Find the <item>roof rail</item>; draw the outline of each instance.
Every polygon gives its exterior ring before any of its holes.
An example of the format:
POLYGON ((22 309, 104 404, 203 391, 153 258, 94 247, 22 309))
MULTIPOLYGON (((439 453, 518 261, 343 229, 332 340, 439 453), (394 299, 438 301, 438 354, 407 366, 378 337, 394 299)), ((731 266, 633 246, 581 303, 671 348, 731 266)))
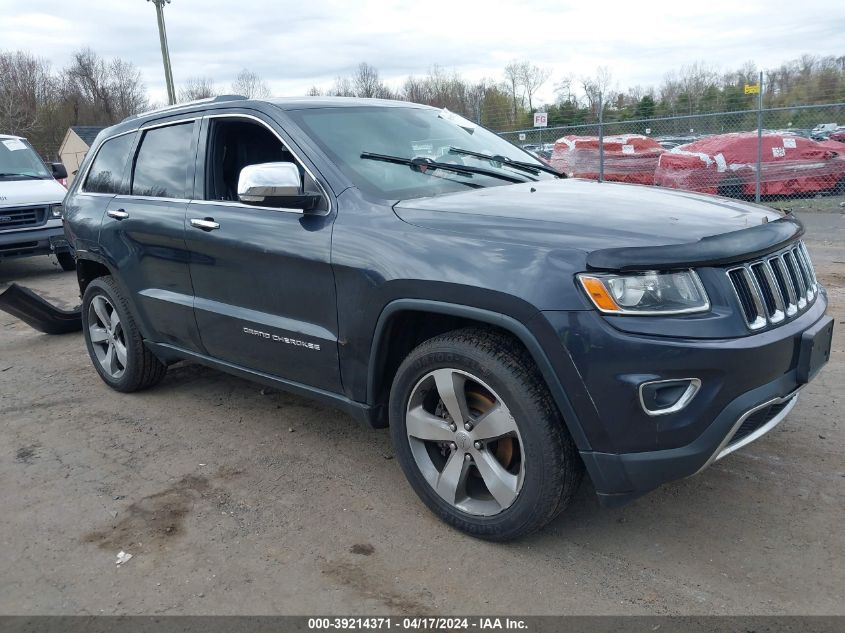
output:
POLYGON ((220 95, 167 106, 131 115, 125 118, 122 122, 133 120, 141 117, 145 117, 154 114, 158 114, 190 107, 197 105, 233 101, 245 100, 249 98, 243 95, 227 94, 229 95, 220 95))

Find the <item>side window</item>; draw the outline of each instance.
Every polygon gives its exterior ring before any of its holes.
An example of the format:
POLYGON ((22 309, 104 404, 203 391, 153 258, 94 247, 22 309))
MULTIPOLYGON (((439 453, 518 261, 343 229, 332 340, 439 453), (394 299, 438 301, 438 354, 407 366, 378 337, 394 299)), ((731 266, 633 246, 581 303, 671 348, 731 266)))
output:
POLYGON ((191 197, 191 188, 188 182, 188 175, 194 159, 191 151, 194 122, 192 122, 151 129, 145 132, 135 159, 131 188, 131 195, 185 199, 191 197))
POLYGON ((249 165, 273 162, 294 162, 300 169, 300 173, 304 179, 303 185, 306 191, 320 192, 318 187, 280 140, 264 125, 251 121, 232 118, 211 119, 206 157, 205 186, 204 199, 216 201, 238 201, 237 190, 238 179, 242 169, 249 165))
POLYGON ((113 194, 122 194, 127 192, 123 177, 126 164, 134 139, 134 134, 130 133, 110 139, 103 143, 94 159, 84 184, 83 191, 87 192, 113 194))

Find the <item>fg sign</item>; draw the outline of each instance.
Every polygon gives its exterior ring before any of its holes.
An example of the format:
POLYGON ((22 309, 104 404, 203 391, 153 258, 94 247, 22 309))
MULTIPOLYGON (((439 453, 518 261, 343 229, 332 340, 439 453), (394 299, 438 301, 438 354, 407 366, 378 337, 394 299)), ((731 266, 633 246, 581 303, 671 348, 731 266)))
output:
POLYGON ((548 116, 546 112, 534 112, 534 127, 547 127, 548 123, 548 116))

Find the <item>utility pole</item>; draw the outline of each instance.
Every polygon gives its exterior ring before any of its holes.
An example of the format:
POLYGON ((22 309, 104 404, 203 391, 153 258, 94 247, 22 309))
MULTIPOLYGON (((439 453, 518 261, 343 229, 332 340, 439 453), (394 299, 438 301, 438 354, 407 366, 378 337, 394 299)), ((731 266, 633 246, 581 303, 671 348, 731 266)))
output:
POLYGON ((164 4, 169 4, 172 0, 146 0, 153 3, 156 8, 161 50, 165 74, 165 78, 169 104, 174 105, 176 100, 171 67, 163 10, 164 4))

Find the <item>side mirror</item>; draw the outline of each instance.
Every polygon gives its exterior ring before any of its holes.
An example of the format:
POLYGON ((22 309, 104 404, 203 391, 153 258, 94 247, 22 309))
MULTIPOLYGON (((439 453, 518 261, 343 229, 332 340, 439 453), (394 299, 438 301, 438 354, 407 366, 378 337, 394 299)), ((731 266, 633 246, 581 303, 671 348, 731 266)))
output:
POLYGON ((53 162, 49 164, 51 168, 53 178, 57 180, 67 178, 68 174, 66 169, 62 162, 53 162))
POLYGON ((239 200, 244 203, 270 207, 302 209, 306 211, 314 209, 320 202, 321 196, 317 194, 308 194, 303 191, 302 180, 299 168, 292 162, 273 162, 250 165, 243 168, 239 175, 237 191, 239 200))

